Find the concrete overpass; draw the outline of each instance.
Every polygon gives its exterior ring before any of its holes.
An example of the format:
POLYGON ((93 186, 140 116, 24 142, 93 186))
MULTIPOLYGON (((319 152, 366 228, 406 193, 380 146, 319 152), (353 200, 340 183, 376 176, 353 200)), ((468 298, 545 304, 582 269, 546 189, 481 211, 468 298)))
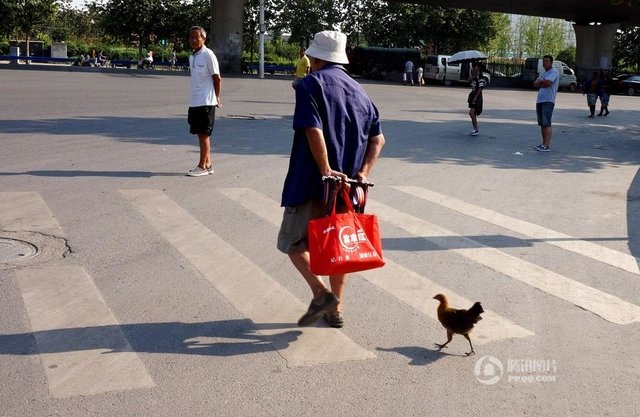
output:
POLYGON ((525 1, 500 0, 391 0, 389 2, 402 3, 421 4, 446 7, 481 10, 524 15, 556 18, 574 22, 579 25, 587 25, 591 22, 598 22, 602 24, 623 23, 628 22, 634 24, 640 24, 640 3, 636 1, 622 0, 547 0, 525 1), (634 2, 636 5, 627 5, 634 2))
MULTIPOLYGON (((552 0, 521 1, 500 0, 389 0, 393 2, 419 4, 457 8, 465 8, 514 14, 558 18, 573 22, 576 38, 576 63, 580 72, 588 73, 592 70, 611 66, 612 58, 613 38, 621 23, 640 25, 640 3, 636 0, 552 0)), ((241 60, 244 2, 235 0, 212 0, 212 47, 220 61, 223 72, 240 72, 241 60)))
POLYGON ((587 75, 593 70, 610 67, 612 62, 613 39, 620 24, 625 23, 636 25, 640 25, 640 3, 636 0, 555 0, 519 1, 507 0, 389 0, 396 2, 448 7, 489 11, 532 16, 548 17, 562 19, 572 22, 576 37, 576 64, 578 68, 578 77, 587 75))

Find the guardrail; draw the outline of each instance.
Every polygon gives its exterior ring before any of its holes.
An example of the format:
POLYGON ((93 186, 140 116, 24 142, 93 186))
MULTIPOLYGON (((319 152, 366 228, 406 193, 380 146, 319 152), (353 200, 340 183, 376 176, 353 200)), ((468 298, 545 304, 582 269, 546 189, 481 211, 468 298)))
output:
POLYGON ((23 61, 39 62, 50 63, 72 63, 76 61, 76 58, 57 58, 53 57, 31 56, 22 56, 4 55, 0 55, 0 60, 7 60, 14 61, 18 60, 23 61))
MULTIPOLYGON (((264 65, 264 72, 266 73, 273 74, 277 72, 280 73, 290 73, 294 72, 295 68, 294 66, 286 65, 264 65)), ((250 64, 246 66, 248 72, 259 71, 259 64, 250 64)))

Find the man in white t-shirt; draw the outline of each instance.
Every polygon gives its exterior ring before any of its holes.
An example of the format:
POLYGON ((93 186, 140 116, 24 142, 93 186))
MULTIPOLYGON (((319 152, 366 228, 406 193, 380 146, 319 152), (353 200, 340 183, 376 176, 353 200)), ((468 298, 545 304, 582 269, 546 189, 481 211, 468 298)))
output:
POLYGON ((190 126, 190 133, 198 136, 200 148, 200 157, 198 165, 193 169, 187 172, 186 176, 206 176, 214 173, 212 166, 210 153, 211 149, 210 137, 213 129, 216 107, 221 107, 220 95, 221 89, 221 77, 218 62, 214 53, 205 46, 206 32, 202 27, 195 26, 190 29, 189 44, 193 52, 189 57, 190 75, 190 97, 188 113, 188 122, 190 126))
POLYGON ((559 75, 557 69, 553 68, 553 57, 546 54, 543 58, 543 67, 545 71, 534 81, 533 86, 538 89, 536 104, 536 108, 538 124, 541 128, 542 144, 535 146, 536 150, 542 152, 549 152, 551 147, 549 147, 552 135, 552 131, 551 120, 555 104, 556 96, 559 84, 559 75))

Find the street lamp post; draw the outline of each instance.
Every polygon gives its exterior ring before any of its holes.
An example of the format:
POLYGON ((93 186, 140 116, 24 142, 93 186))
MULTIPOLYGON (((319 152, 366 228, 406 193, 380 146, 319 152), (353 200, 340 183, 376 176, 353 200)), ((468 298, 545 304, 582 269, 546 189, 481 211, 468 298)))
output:
POLYGON ((259 78, 264 78, 264 53, 265 33, 266 29, 264 19, 264 0, 260 0, 259 19, 259 29, 260 33, 259 44, 259 78))

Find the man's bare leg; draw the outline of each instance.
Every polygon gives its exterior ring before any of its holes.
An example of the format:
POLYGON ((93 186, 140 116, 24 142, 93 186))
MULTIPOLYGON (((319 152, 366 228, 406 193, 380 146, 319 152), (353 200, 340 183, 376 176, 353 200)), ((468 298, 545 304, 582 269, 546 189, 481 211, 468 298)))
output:
POLYGON ((329 277, 330 281, 331 291, 337 296, 340 301, 340 303, 336 306, 335 311, 342 311, 342 303, 346 282, 347 274, 342 274, 340 275, 334 275, 329 277))
POLYGON ((314 299, 330 291, 329 290, 324 283, 321 277, 312 273, 310 269, 310 259, 308 251, 301 251, 303 252, 291 253, 289 256, 293 264, 303 277, 311 289, 312 290, 314 299))
POLYGON ((198 166, 203 169, 206 169, 211 166, 211 158, 210 154, 211 150, 210 139, 210 135, 205 133, 199 133, 198 136, 200 148, 200 158, 198 166))
POLYGON ((541 127, 542 138, 543 140, 543 144, 545 147, 549 147, 552 135, 552 128, 553 127, 550 126, 546 127, 541 127))

